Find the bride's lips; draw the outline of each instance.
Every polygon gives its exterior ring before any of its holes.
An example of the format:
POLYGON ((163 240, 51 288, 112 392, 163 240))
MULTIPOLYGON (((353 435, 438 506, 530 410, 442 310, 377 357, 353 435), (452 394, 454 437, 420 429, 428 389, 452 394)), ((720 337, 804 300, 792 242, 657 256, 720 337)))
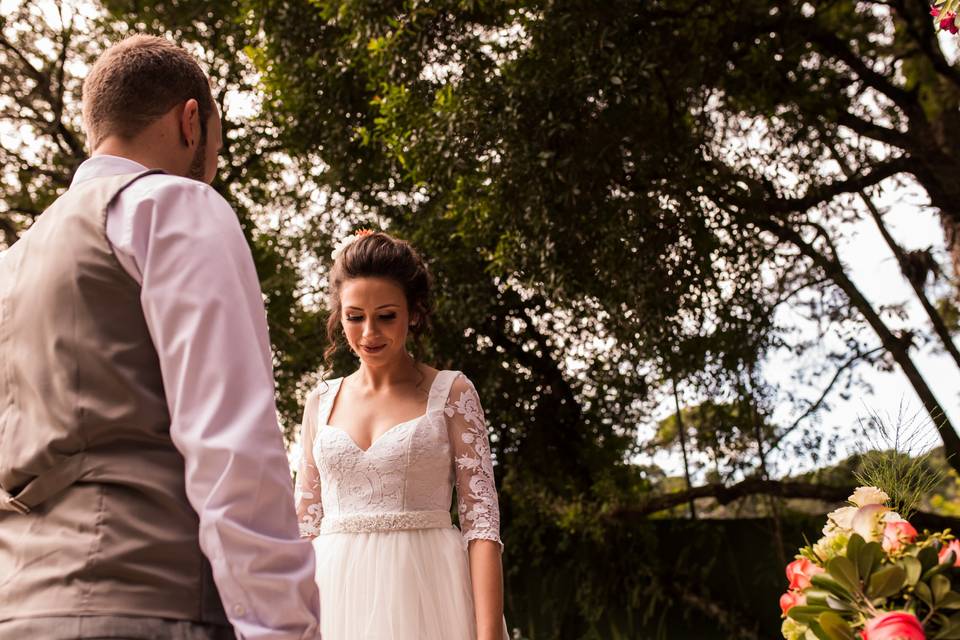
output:
POLYGON ((368 345, 361 345, 361 348, 365 353, 374 354, 381 352, 386 346, 385 344, 383 345, 370 346, 368 345))

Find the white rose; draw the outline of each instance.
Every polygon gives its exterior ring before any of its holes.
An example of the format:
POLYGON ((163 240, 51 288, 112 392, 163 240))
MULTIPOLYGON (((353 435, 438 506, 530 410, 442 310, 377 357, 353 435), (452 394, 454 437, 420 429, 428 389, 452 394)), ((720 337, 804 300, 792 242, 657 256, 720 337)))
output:
POLYGON ((883 529, 882 523, 887 513, 892 512, 889 508, 880 504, 870 504, 857 510, 852 523, 852 529, 866 541, 880 541, 883 529))
POLYGON ((863 507, 868 505, 877 504, 883 505, 889 500, 889 496, 883 491, 875 487, 858 487, 848 499, 858 507, 863 507))
POLYGON ((846 530, 850 530, 853 525, 853 519, 859 509, 856 507, 849 506, 840 508, 828 514, 828 520, 833 523, 836 527, 846 530))

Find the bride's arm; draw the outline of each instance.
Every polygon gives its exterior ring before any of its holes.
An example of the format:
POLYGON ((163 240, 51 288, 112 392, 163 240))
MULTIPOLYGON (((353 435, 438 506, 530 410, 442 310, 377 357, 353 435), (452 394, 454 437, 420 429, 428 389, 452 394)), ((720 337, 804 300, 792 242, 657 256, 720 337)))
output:
POLYGON ((478 640, 506 640, 503 636, 503 583, 500 545, 494 541, 483 539, 477 539, 469 543, 470 568, 478 633, 478 640))
POLYGON ((470 567, 479 640, 503 640, 503 586, 501 556, 500 517, 490 449, 484 416, 475 387, 461 375, 453 384, 445 409, 456 474, 459 520, 464 539, 469 543, 470 567))
POLYGON ((316 414, 318 403, 318 393, 316 389, 307 398, 301 427, 300 440, 301 453, 295 481, 295 500, 300 536, 313 538, 320 534, 320 525, 323 515, 321 496, 319 471, 312 452, 316 434, 316 414))

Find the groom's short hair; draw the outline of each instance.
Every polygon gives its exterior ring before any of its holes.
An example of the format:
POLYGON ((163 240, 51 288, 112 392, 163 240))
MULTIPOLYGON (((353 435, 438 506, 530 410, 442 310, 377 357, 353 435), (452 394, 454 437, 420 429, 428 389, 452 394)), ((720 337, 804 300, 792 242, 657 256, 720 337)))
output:
POLYGON ((208 78, 193 56, 182 48, 160 37, 135 34, 108 48, 95 63, 84 81, 82 93, 83 117, 89 148, 93 151, 108 135, 118 135, 126 139, 132 138, 175 106, 192 98, 197 100, 202 131, 205 138, 207 123, 214 106, 208 78))

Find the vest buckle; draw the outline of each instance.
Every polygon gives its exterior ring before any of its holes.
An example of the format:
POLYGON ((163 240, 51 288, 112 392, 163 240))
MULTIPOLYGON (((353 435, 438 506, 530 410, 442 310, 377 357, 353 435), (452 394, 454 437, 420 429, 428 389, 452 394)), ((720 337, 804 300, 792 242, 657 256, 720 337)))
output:
POLYGON ((28 514, 32 510, 29 506, 16 498, 5 491, 0 490, 0 511, 9 511, 16 512, 22 515, 28 514))

